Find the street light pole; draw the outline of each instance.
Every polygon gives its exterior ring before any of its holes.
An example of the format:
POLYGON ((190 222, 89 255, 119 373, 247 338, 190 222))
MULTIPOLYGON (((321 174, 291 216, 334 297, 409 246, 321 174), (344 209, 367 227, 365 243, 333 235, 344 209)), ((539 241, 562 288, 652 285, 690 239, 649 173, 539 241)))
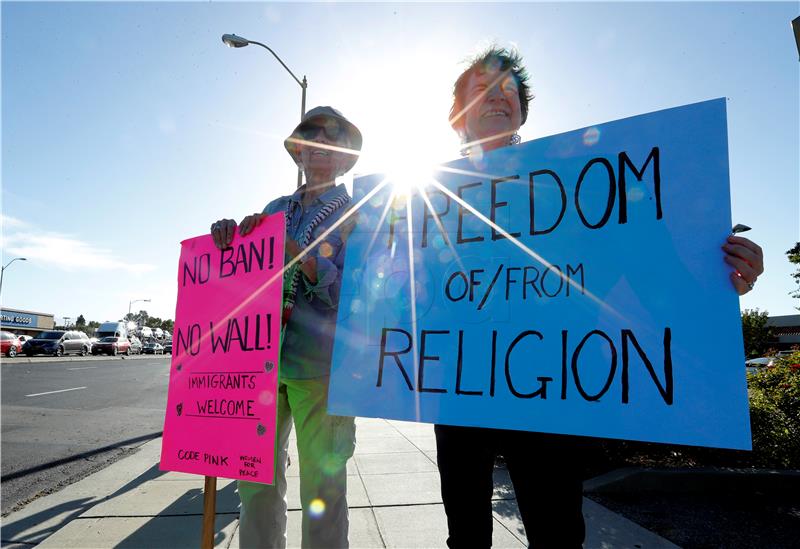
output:
POLYGON ((15 261, 19 260, 23 261, 27 261, 27 258, 23 257, 16 257, 11 260, 4 266, 0 269, 0 295, 2 292, 2 284, 4 271, 15 261))
POLYGON ((129 304, 128 317, 131 313, 131 307, 133 303, 140 302, 151 302, 151 299, 147 298, 149 299, 138 299, 129 301, 129 304))
MULTIPOLYGON (((301 122, 305 113, 306 105, 307 79, 305 74, 301 82, 297 77, 272 49, 265 44, 247 39, 233 34, 223 34, 222 41, 228 46, 234 48, 239 48, 244 47, 250 44, 255 44, 260 46, 269 51, 300 86, 302 91, 301 102, 301 122)), ((302 170, 298 167, 297 185, 299 189, 302 184, 303 174, 302 170)))
POLYGON ((306 100, 307 80, 304 74, 301 85, 302 89, 301 104, 301 122, 305 113, 306 107, 306 100))

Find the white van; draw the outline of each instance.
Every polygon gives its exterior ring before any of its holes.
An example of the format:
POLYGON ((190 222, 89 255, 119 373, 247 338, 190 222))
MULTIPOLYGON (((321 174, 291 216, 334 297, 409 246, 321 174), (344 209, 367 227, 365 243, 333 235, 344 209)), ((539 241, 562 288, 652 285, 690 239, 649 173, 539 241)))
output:
POLYGON ((103 322, 97 329, 94 336, 99 339, 110 336, 113 337, 127 337, 128 333, 124 322, 103 322))

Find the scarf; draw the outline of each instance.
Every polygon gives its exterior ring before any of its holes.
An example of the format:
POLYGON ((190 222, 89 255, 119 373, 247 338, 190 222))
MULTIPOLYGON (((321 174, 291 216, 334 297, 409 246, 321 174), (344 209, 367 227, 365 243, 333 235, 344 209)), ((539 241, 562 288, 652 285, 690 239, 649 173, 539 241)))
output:
MULTIPOLYGON (((349 203, 351 199, 346 193, 335 197, 324 204, 304 228, 297 242, 300 249, 305 249, 311 243, 314 230, 328 217, 343 206, 349 203)), ((300 282, 301 274, 300 262, 296 262, 288 269, 284 273, 283 309, 282 322, 282 333, 283 333, 291 315, 296 299, 297 290, 300 282)), ((290 200, 285 211, 286 227, 290 226, 292 204, 290 200)))

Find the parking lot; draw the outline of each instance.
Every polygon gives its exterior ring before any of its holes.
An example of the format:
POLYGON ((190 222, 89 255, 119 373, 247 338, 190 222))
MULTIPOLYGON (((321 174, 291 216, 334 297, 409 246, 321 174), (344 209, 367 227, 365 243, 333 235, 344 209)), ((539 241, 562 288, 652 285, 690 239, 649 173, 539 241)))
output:
POLYGON ((8 359, 16 359, 22 355, 28 358, 33 358, 41 356, 58 358, 75 355, 83 357, 90 356, 114 356, 121 355, 130 356, 144 354, 160 355, 171 354, 172 348, 171 334, 162 331, 155 337, 148 331, 143 340, 127 330, 122 323, 106 323, 112 325, 105 331, 97 330, 96 337, 89 337, 85 332, 78 330, 46 330, 33 336, 5 331, 0 331, 0 355, 8 359))

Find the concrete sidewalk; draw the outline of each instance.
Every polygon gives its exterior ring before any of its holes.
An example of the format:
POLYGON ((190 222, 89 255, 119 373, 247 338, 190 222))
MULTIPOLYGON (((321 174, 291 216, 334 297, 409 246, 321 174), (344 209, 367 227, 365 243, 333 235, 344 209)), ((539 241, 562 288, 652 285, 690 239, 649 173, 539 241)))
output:
MULTIPOLYGON (((203 496, 203 477, 179 473, 165 473, 158 470, 161 438, 143 445, 137 453, 54 494, 40 498, 2 520, 2 546, 17 548, 37 546, 43 548, 198 548, 200 543, 203 496)), ((348 501, 350 508, 350 543, 353 548, 403 547, 444 548, 447 532, 446 521, 439 490, 434 433, 431 425, 376 419, 358 418, 357 423, 357 442, 355 455, 348 465, 348 501)), ((589 500, 584 498, 584 513, 587 524, 586 548, 671 548, 676 546, 651 532, 589 500)), ((507 471, 496 469, 494 499, 494 548, 526 547, 527 543, 507 471)), ((238 548, 238 498, 234 481, 218 478, 216 533, 216 547, 238 548)), ((294 465, 289 468, 289 547, 300 547, 300 516, 298 467, 294 465)), ((298 463, 293 439, 290 452, 293 463, 298 463)))

